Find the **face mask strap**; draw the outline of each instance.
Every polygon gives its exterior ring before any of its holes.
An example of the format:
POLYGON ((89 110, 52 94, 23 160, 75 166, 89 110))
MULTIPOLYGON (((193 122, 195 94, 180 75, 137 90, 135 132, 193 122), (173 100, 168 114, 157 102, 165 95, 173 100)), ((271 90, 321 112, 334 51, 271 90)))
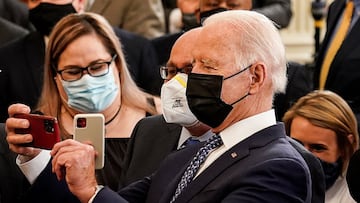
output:
POLYGON ((230 104, 232 106, 237 103, 244 99, 248 96, 250 95, 249 91, 248 93, 236 101, 230 104))
POLYGON ((238 72, 223 79, 224 80, 231 78, 243 72, 248 69, 252 66, 252 64, 250 65, 238 72))

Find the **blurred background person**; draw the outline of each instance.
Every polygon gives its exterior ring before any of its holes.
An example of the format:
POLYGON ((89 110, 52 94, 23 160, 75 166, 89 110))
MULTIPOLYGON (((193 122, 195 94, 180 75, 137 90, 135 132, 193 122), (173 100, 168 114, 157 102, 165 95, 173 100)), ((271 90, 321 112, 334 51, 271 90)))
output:
POLYGON ((330 91, 314 91, 299 99, 285 114, 283 118, 287 134, 302 144, 307 149, 320 159, 325 176, 325 184, 326 188, 325 199, 325 203, 355 202, 350 195, 347 185, 345 177, 350 158, 354 152, 358 149, 359 141, 357 127, 357 123, 354 114, 346 101, 336 94, 330 91))
POLYGON ((165 18, 164 9, 161 0, 87 0, 88 2, 86 11, 94 12, 102 15, 109 21, 112 26, 118 27, 126 30, 140 35, 149 39, 160 36, 164 35, 166 31, 165 24, 165 18))
POLYGON ((291 0, 252 0, 252 10, 256 11, 263 14, 272 20, 277 24, 279 29, 282 29, 288 27, 292 19, 291 0))
MULTIPOLYGON (((136 123, 145 116, 157 114, 154 97, 141 91, 132 80, 127 67, 120 43, 113 30, 104 18, 97 14, 90 13, 81 15, 69 15, 61 20, 54 29, 50 37, 45 58, 44 83, 42 93, 37 108, 32 110, 56 117, 59 122, 62 139, 72 138, 73 132, 73 117, 79 113, 91 113, 98 112, 103 114, 105 118, 105 165, 103 169, 97 171, 97 181, 114 189, 118 187, 123 159, 129 138, 136 123)), ((31 163, 35 166, 43 166, 38 163, 50 151, 38 150, 32 155, 40 157, 25 163, 21 160, 19 165, 22 170, 31 163)), ((30 108, 25 106, 26 113, 30 113, 30 108)), ((35 180, 27 177, 30 183, 35 180)))
MULTIPOLYGON (((37 31, 31 32, 18 40, 8 44, 0 49, 0 92, 2 92, 0 99, 0 122, 4 122, 8 115, 7 110, 8 106, 14 103, 23 103, 34 109, 40 95, 42 87, 45 50, 47 43, 49 34, 55 24, 63 17, 69 14, 83 11, 85 4, 85 0, 46 0, 34 1, 26 0, 29 10, 29 16, 31 21, 35 26, 37 31)), ((120 40, 124 49, 126 62, 129 66, 129 70, 133 79, 139 87, 150 94, 159 95, 162 83, 158 70, 158 64, 155 50, 147 39, 129 32, 127 32, 119 28, 114 28, 115 32, 120 40)))
POLYGON ((349 104, 356 116, 358 124, 360 123, 360 93, 355 88, 360 87, 360 73, 359 69, 360 53, 360 45, 358 37, 360 34, 360 21, 359 23, 360 0, 354 0, 350 1, 344 0, 334 0, 330 5, 328 9, 326 21, 326 32, 321 44, 319 52, 316 61, 314 76, 314 89, 321 89, 330 90, 338 94, 349 104))
POLYGON ((122 183, 120 188, 151 174, 155 172, 163 159, 173 151, 201 141, 205 141, 213 135, 208 126, 200 122, 196 118, 191 112, 188 106, 185 93, 186 90, 187 76, 192 70, 192 58, 191 54, 200 31, 199 27, 188 31, 178 38, 172 49, 170 57, 165 67, 161 67, 161 71, 164 82, 161 93, 162 109, 163 114, 144 118, 138 122, 133 131, 130 139, 129 144, 125 158, 122 183))

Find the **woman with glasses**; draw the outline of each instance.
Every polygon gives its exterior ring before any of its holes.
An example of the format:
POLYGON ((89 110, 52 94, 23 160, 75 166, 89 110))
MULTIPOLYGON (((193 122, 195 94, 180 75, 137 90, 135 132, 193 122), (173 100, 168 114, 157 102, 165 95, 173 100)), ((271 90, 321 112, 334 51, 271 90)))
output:
MULTIPOLYGON (((102 113, 105 118, 105 167, 97 172, 98 181, 114 189, 117 188, 122 166, 122 162, 130 135, 136 123, 145 116, 159 113, 155 105, 158 99, 140 90, 131 79, 119 41, 112 28, 104 18, 96 14, 85 13, 81 14, 72 14, 65 17, 54 27, 49 40, 45 58, 44 81, 42 93, 38 105, 34 110, 58 118, 62 139, 73 138, 73 117, 79 113, 102 113)), ((20 159, 19 164, 20 168, 29 164, 39 167, 44 164, 36 164, 35 156, 43 158, 43 154, 49 153, 44 150, 22 147, 18 144, 28 142, 29 137, 16 134, 11 123, 19 119, 8 119, 8 141, 13 151, 26 157, 26 159, 20 159)), ((9 113, 11 117, 16 113, 29 113, 30 109, 20 104, 9 106, 9 113)), ((32 178, 25 174, 31 183, 32 178)))

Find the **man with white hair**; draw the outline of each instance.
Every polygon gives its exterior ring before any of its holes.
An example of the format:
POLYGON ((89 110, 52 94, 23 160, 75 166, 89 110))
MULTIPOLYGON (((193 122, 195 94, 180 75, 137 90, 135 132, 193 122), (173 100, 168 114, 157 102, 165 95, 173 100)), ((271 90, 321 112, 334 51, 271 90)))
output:
MULTIPOLYGON (((285 50, 277 29, 270 20, 261 14, 251 11, 227 11, 208 17, 201 30, 193 52, 193 69, 188 78, 186 93, 189 108, 200 121, 210 126, 215 135, 204 143, 196 144, 177 151, 168 156, 153 175, 130 185, 117 193, 98 185, 94 173, 94 162, 89 155, 95 153, 93 147, 73 140, 67 140, 56 144, 51 153, 53 157, 52 168, 58 179, 66 180, 70 192, 84 202, 145 202, 149 203, 168 202, 290 202, 311 202, 311 179, 309 170, 303 158, 287 141, 283 124, 276 122, 272 101, 275 94, 284 91, 286 84, 286 67, 285 50), (71 153, 67 149, 74 149, 71 153)), ((55 197, 68 194, 58 188, 59 184, 47 168, 35 181, 31 192, 41 199, 41 187, 46 185, 47 189, 55 197)), ((16 127, 15 122, 7 123, 7 127, 16 127)))

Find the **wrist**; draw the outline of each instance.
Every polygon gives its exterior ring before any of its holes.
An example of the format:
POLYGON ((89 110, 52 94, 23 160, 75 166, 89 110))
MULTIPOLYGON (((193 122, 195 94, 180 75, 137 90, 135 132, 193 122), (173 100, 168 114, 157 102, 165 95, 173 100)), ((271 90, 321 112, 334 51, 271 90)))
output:
POLYGON ((97 194, 105 187, 102 185, 98 185, 96 186, 95 187, 95 192, 94 193, 91 197, 87 202, 88 203, 92 203, 97 194))

